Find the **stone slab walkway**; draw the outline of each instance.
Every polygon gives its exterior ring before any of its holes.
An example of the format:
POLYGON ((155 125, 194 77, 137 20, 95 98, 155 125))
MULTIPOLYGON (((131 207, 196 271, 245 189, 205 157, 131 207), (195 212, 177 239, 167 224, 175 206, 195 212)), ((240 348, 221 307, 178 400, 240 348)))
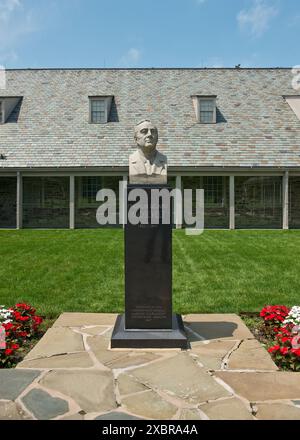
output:
POLYGON ((69 419, 88 420, 92 419, 115 420, 157 419, 170 420, 206 420, 239 419, 246 420, 269 419, 300 419, 300 373, 279 372, 268 353, 254 337, 238 316, 233 314, 188 315, 183 318, 191 346, 190 350, 111 350, 109 345, 116 314, 63 313, 16 369, 0 370, 0 419, 69 419))

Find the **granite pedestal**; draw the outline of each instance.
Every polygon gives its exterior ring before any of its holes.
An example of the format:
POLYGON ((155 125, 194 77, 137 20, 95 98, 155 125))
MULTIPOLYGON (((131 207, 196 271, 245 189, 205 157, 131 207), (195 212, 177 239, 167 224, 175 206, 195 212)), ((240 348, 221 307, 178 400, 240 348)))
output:
POLYGON ((151 224, 151 215, 154 209, 150 202, 154 190, 163 190, 172 191, 167 185, 135 185, 127 186, 127 203, 128 213, 135 202, 128 201, 128 197, 131 191, 137 189, 143 189, 147 195, 147 203, 144 207, 147 211, 148 224, 131 224, 129 216, 125 229, 125 315, 120 315, 116 322, 111 341, 111 348, 187 348, 188 344, 181 317, 172 313, 172 214, 168 224, 163 224, 163 210, 168 208, 160 197, 156 215, 157 224, 151 224))

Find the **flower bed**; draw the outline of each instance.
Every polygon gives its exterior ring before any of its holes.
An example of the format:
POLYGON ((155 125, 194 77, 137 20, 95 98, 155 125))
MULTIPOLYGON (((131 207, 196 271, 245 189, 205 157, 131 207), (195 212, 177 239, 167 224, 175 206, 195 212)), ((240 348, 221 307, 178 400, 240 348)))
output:
POLYGON ((264 321, 265 331, 270 339, 270 343, 268 349, 278 367, 284 370, 300 371, 300 307, 296 306, 289 309, 284 306, 268 306, 263 308, 260 314, 264 321))
POLYGON ((40 316, 36 315, 36 310, 30 305, 23 303, 17 303, 14 307, 7 309, 3 306, 0 306, 0 356, 0 368, 7 368, 15 366, 17 362, 21 359, 25 348, 32 339, 38 334, 40 326, 43 320, 40 316))
POLYGON ((272 357, 277 366, 282 370, 293 371, 300 372, 300 307, 296 306, 289 308, 278 305, 269 306, 264 307, 260 313, 255 313, 243 312, 239 314, 254 335, 266 348, 272 357))

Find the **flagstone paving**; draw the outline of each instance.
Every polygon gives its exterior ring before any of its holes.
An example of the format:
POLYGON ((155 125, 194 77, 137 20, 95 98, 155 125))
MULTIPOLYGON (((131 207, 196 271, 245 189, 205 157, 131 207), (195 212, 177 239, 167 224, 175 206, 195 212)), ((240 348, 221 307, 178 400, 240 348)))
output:
POLYGON ((209 419, 216 420, 229 420, 227 419, 236 420, 253 420, 252 411, 250 405, 240 399, 233 397, 228 399, 218 400, 200 406, 200 409, 207 415, 209 419))
POLYGON ((257 408, 256 417, 262 420, 268 420, 271 418, 290 420, 300 420, 300 408, 298 408, 293 405, 285 403, 278 403, 268 404, 257 404, 257 408))
POLYGON ((280 372, 265 349, 254 337, 238 316, 233 314, 188 315, 183 318, 191 346, 190 350, 111 350, 109 345, 113 326, 117 315, 107 314, 63 313, 34 348, 15 369, 0 370, 0 420, 8 419, 117 420, 157 419, 166 420, 219 420, 300 419, 300 373, 280 372))
POLYGON ((46 420, 54 418, 60 415, 63 415, 69 411, 68 403, 64 400, 59 398, 53 397, 46 392, 40 389, 32 389, 29 393, 24 396, 22 400, 24 404, 34 415, 38 419, 46 420))
POLYGON ((10 401, 0 401, 0 420, 27 420, 32 418, 29 415, 25 413, 19 405, 14 402, 10 401))

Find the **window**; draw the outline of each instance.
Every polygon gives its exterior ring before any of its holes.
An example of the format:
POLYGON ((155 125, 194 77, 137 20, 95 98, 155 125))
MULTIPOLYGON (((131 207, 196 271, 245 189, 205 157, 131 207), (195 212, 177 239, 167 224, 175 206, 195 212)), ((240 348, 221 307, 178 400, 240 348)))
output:
POLYGON ((91 122, 94 123, 105 123, 106 121, 106 114, 105 116, 106 110, 105 100, 101 99, 102 100, 92 100, 91 103, 91 122))
POLYGON ((214 123, 215 121, 215 100, 213 99, 200 99, 200 122, 203 123, 214 123))
POLYGON ((23 224, 24 228, 69 228, 69 195, 70 191, 69 184, 69 177, 31 177, 23 176, 23 224))
POLYGON ((76 196, 75 205, 75 224, 76 228, 96 228, 103 227, 97 222, 96 215, 98 207, 103 203, 106 203, 107 199, 104 202, 96 201, 96 196, 98 191, 104 188, 108 188, 114 191, 116 196, 116 211, 117 223, 118 225, 119 193, 119 182, 124 178, 121 176, 76 176, 75 181, 75 192, 76 196))
POLYGON ((198 122, 204 124, 212 124, 216 123, 216 95, 193 95, 192 98, 196 116, 198 122))
POLYGON ((229 227, 229 176, 182 176, 182 183, 183 189, 192 189, 192 203, 193 215, 195 216, 197 211, 196 204, 196 189, 204 189, 204 225, 205 229, 212 229, 216 228, 221 229, 229 227))
POLYGON ((90 97, 90 123, 96 124, 100 124, 107 123, 109 119, 110 107, 111 109, 112 96, 103 96, 95 97, 90 97))
POLYGON ((218 206, 223 207, 224 205, 224 181, 223 177, 215 176, 206 176, 208 177, 204 177, 203 182, 205 202, 205 206, 208 207, 218 206))
POLYGON ((16 203, 17 181, 17 177, 2 177, 1 175, 0 180, 0 228, 16 228, 16 203))
POLYGON ((4 102, 0 100, 0 124, 3 124, 5 119, 4 116, 4 102))
POLYGON ((300 229, 300 176, 290 176, 289 179, 289 228, 292 229, 300 229))
MULTIPOLYGON (((19 109, 20 112, 20 107, 19 105, 22 100, 22 97, 6 97, 0 96, 0 124, 3 124, 7 122, 7 121, 16 109, 19 109)), ((17 122, 17 119, 14 119, 14 122, 17 122)))
POLYGON ((101 177, 91 176, 93 177, 87 177, 82 180, 82 192, 81 196, 83 200, 84 199, 87 204, 96 204, 96 197, 97 193, 101 188, 101 177))
POLYGON ((282 177, 278 176, 235 176, 235 223, 237 229, 255 228, 257 229, 262 228, 266 229, 271 228, 271 229, 282 228, 282 177))

